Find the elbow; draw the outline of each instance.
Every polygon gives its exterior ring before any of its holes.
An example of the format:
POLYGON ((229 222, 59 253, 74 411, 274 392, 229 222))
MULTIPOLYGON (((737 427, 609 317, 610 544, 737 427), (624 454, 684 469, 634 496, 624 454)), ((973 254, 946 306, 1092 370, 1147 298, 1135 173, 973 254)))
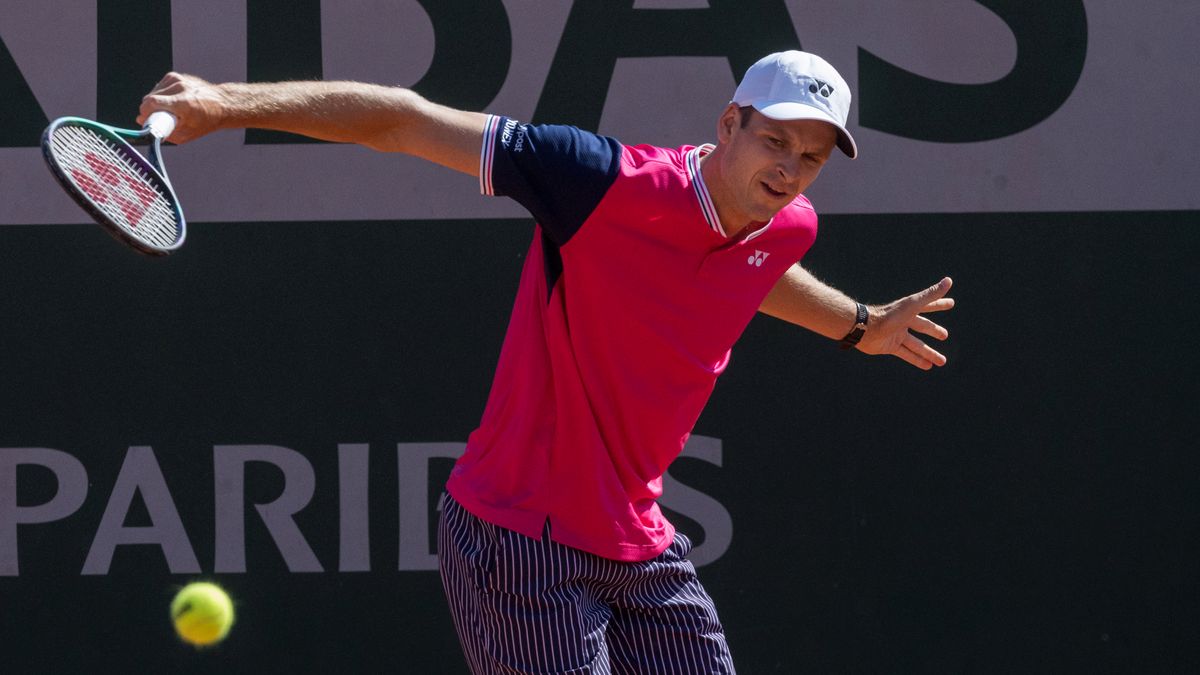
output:
POLYGON ((360 142, 361 145, 380 152, 396 152, 413 154, 421 121, 428 115, 427 109, 431 104, 417 93, 407 89, 397 88, 385 88, 380 100, 380 108, 374 124, 370 125, 369 130, 360 142))

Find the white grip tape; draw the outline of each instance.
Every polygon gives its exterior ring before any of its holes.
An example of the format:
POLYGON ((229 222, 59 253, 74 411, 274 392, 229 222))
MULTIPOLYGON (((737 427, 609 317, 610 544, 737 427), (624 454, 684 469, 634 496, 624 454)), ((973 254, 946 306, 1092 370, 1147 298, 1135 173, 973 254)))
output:
POLYGON ((158 138, 163 139, 169 137, 176 125, 176 117, 171 113, 164 111, 157 111, 150 114, 144 127, 149 129, 152 135, 158 138))

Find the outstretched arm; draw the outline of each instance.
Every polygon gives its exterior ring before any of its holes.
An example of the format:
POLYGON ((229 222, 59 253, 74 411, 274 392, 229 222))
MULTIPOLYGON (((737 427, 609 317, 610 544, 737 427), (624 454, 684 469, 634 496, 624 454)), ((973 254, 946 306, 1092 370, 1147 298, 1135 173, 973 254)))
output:
POLYGON ((142 101, 138 122, 142 124, 151 111, 164 110, 174 113, 178 124, 169 140, 181 144, 219 129, 250 127, 292 132, 323 140, 360 144, 381 151, 409 153, 471 175, 478 175, 480 144, 487 115, 463 111, 432 103, 411 90, 353 82, 209 83, 199 77, 169 72, 142 101))
MULTIPOLYGON (((944 341, 949 334, 945 328, 922 316, 926 313, 948 310, 954 306, 954 299, 945 297, 953 282, 947 276, 933 286, 914 294, 883 305, 868 306, 869 317, 866 331, 856 348, 868 354, 891 354, 923 370, 946 364, 946 357, 926 344, 916 333, 944 341)), ((832 339, 840 339, 852 329, 855 323, 856 302, 839 291, 821 282, 798 264, 790 268, 768 294, 759 311, 801 326, 832 339)))

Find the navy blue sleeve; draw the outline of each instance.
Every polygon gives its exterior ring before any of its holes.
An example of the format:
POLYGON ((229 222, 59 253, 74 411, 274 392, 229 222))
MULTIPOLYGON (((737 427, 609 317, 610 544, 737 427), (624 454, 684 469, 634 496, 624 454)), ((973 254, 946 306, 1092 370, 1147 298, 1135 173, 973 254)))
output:
POLYGON ((524 206, 533 216, 546 234, 559 246, 565 245, 593 212, 619 173, 622 147, 618 141, 569 126, 557 125, 529 125, 504 117, 495 116, 490 119, 484 135, 480 173, 481 189, 484 193, 511 197, 524 206))

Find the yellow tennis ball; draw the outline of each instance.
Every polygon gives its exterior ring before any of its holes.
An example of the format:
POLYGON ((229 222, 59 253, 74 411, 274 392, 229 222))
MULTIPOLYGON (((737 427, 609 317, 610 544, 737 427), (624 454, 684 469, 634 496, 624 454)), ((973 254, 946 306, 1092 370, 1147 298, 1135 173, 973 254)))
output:
POLYGON ((178 592, 171 603, 171 617, 178 635, 184 640, 194 645, 201 646, 213 645, 226 637, 234 621, 234 611, 231 599, 224 590, 215 584, 207 582, 194 582, 187 585, 178 592))

